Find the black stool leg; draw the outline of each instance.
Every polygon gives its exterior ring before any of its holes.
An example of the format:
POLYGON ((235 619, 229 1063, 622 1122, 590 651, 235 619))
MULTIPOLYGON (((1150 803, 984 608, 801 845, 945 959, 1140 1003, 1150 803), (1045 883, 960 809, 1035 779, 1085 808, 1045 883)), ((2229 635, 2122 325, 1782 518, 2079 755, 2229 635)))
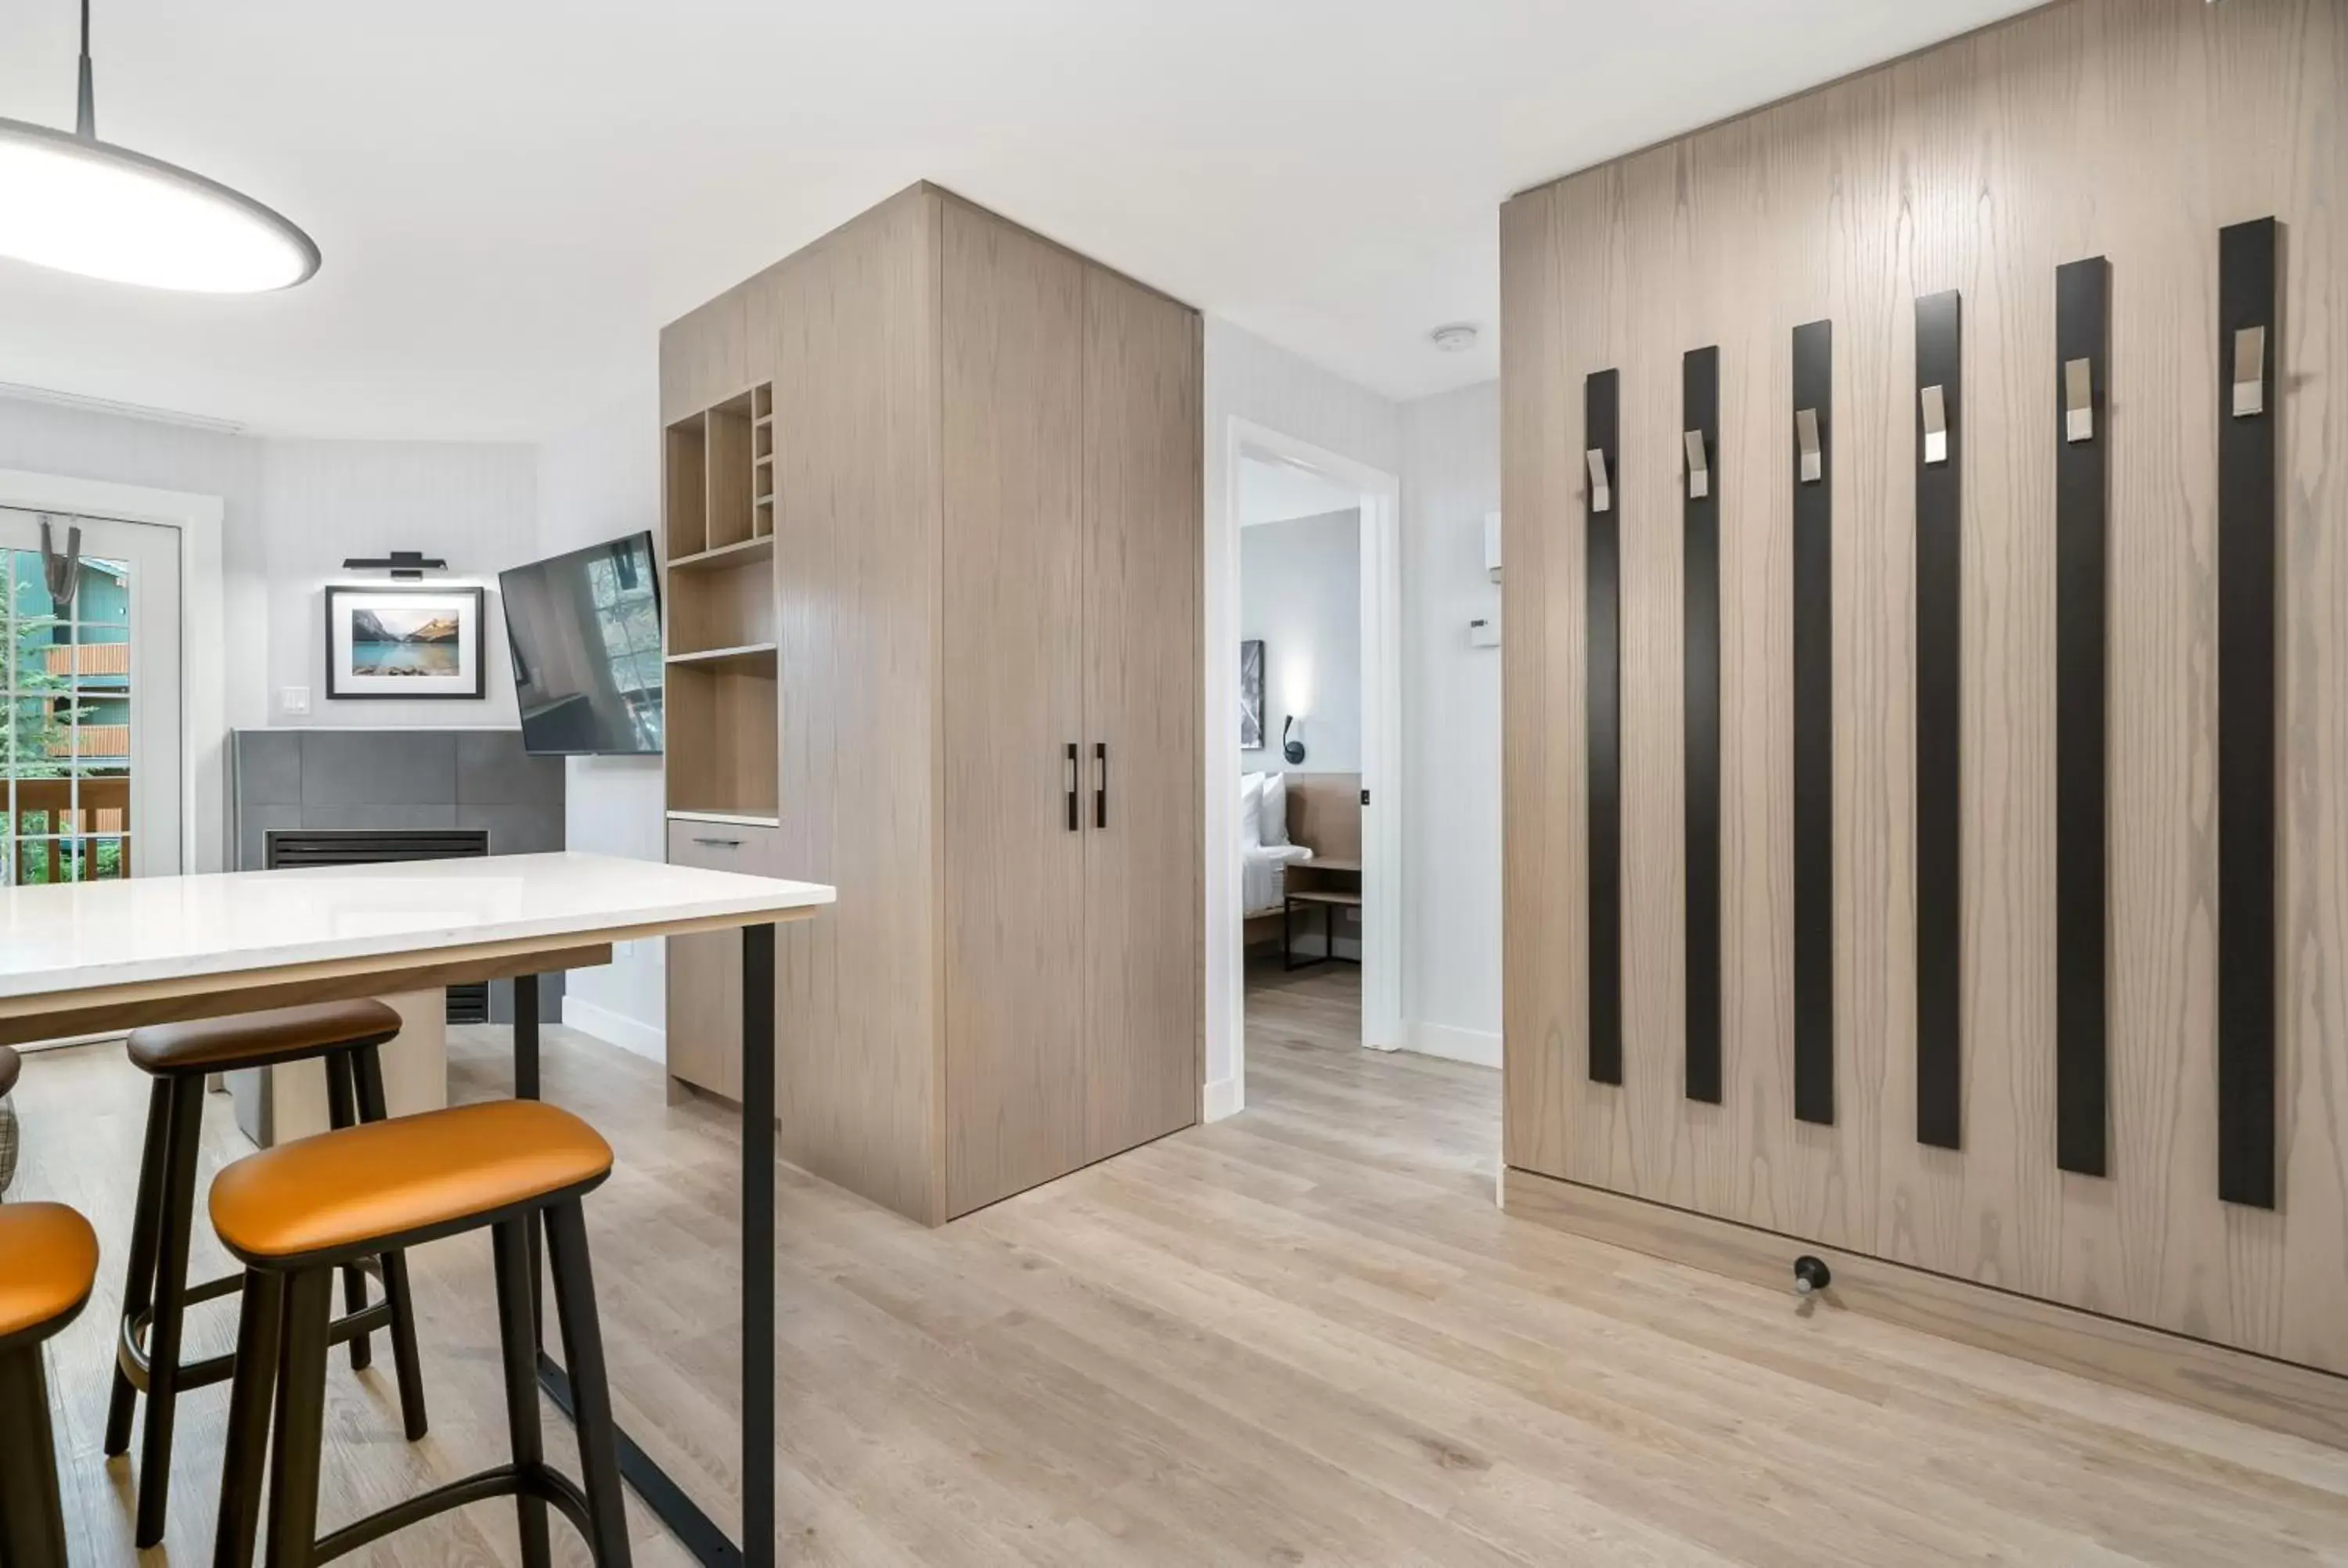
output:
POLYGON ((561 1334, 574 1410, 582 1482, 592 1525, 590 1543, 597 1568, 630 1568, 631 1557, 617 1454, 616 1428, 612 1410, 582 1209, 576 1199, 543 1210, 561 1334))
MULTIPOLYGON (((338 1050, 330 1053, 323 1060, 326 1076, 329 1122, 331 1129, 343 1130, 352 1127, 359 1118, 349 1053, 338 1050)), ((343 1267, 342 1273, 345 1314, 358 1314, 369 1304, 366 1273, 355 1262, 343 1267)), ((348 1340, 349 1363, 354 1371, 367 1369, 372 1360, 372 1335, 361 1333, 348 1340)))
MULTIPOLYGON (((159 1076, 152 1081, 121 1312, 125 1321, 147 1310, 154 1299, 158 1214, 167 1155, 170 1109, 170 1080, 159 1076)), ((138 1391, 118 1358, 112 1384, 103 1450, 108 1457, 123 1455, 129 1450, 138 1391)))
POLYGON ((275 1422, 275 1441, 271 1468, 267 1561, 270 1568, 311 1568, 315 1560, 318 1491, 322 1456, 324 1381, 332 1310, 333 1271, 315 1268, 293 1275, 285 1283, 275 1422))
POLYGON ((148 1399, 143 1426, 135 1540, 141 1549, 160 1544, 165 1532, 191 1230, 204 1088, 200 1073, 171 1078, 152 1322, 149 1338, 148 1399))
POLYGON ((535 1340, 531 1330, 532 1312, 530 1233, 534 1219, 528 1214, 492 1226, 493 1252, 509 1430, 513 1464, 523 1473, 525 1489, 515 1499, 523 1568, 549 1568, 551 1563, 547 1503, 526 1488, 544 1464, 538 1392, 535 1340))
POLYGON ((244 1276, 234 1373, 228 1419, 215 1542, 214 1568, 251 1568, 253 1560, 263 1478, 267 1463, 271 1403, 278 1359, 283 1290, 283 1277, 274 1273, 249 1269, 244 1276))
POLYGON ((34 1342, 0 1354, 0 1561, 14 1568, 67 1568, 65 1531, 41 1344, 34 1342))
MULTIPOLYGON (((378 1258, 391 1310, 390 1337, 407 1439, 413 1443, 427 1436, 428 1427, 409 1278, 403 1251, 391 1251, 378 1258)), ((355 1065, 358 1115, 363 1122, 378 1122, 387 1119, 387 1107, 378 1048, 369 1047, 358 1052, 355 1065)))

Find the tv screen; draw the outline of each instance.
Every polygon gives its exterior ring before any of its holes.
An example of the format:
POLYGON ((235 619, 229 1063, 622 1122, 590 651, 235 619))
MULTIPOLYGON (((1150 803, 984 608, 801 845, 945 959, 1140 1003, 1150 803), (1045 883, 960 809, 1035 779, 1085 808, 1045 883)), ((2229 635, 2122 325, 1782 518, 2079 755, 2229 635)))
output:
POLYGON ((663 752, 664 678, 658 576, 649 531, 501 572, 500 586, 525 750, 541 754, 646 754, 663 752))

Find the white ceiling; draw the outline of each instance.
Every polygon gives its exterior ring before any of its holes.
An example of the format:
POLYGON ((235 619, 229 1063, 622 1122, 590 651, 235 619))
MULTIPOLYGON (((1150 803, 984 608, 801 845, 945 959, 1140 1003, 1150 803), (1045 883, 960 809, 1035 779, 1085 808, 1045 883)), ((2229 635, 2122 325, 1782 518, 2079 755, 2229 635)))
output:
MULTIPOLYGON (((280 432, 393 437, 526 438, 564 427, 647 373, 656 327, 913 179, 929 177, 1385 395, 1414 397, 1497 373, 1497 207, 1510 192, 2014 12, 2034 0, 410 0, 377 5, 281 0, 96 0, 98 110, 101 135, 242 187, 308 228, 325 255, 319 278, 289 294, 226 301, 148 294, 0 262, 0 381, 183 411, 280 432), (1487 328, 1472 353, 1437 354, 1425 334, 1452 320, 1487 328)), ((0 117, 72 123, 73 0, 21 0, 0 12, 0 117)))
POLYGON ((1240 522, 1244 527, 1311 518, 1359 507, 1362 495, 1314 472, 1284 461, 1242 456, 1240 466, 1240 522))

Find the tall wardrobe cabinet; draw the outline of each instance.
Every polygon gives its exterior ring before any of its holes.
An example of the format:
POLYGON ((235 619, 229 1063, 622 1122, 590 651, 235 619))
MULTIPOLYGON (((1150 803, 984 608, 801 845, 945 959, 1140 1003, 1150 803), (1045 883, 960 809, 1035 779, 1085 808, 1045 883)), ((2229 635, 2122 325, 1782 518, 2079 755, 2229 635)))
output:
MULTIPOLYGON (((675 781, 710 775, 672 724, 671 858, 820 879, 840 889, 833 917, 787 930, 778 958, 778 1106, 786 1159, 917 1218, 937 1224, 1195 1122, 1200 1093, 1202 954, 1201 341, 1196 312, 944 192, 924 185, 907 191, 672 326, 663 337, 664 415, 673 464, 697 456, 675 430, 730 405, 752 411, 749 485, 669 483, 671 507, 723 493, 754 497, 745 554, 767 573, 772 629, 774 774, 741 797, 767 810, 700 809, 678 800, 675 781)), ((731 1097, 740 1090, 723 938, 671 942, 670 1071, 685 1084, 731 1097)), ((672 633, 701 621, 675 598, 719 582, 671 555, 672 633)))

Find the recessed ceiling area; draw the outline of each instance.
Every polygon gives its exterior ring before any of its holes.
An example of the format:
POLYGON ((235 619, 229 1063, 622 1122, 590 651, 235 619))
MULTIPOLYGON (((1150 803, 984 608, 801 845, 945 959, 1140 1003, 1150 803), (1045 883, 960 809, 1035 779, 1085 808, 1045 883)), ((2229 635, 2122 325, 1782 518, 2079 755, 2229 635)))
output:
MULTIPOLYGON (((305 228, 325 256, 319 276, 291 292, 225 300, 154 293, 0 261, 0 382, 184 412, 272 433, 396 438, 529 439, 568 426, 652 374, 657 327, 916 179, 929 178, 1384 395, 1410 398, 1497 374, 1497 207, 1510 192, 2024 9, 2028 0, 888 0, 864 5, 701 0, 689 6, 541 0, 349 6, 270 0, 97 0, 93 46, 105 138, 235 185, 305 228), (1428 333, 1455 321, 1486 328, 1468 353, 1437 353, 1428 333)), ((77 13, 70 0, 28 0, 0 15, 0 117, 72 125, 77 13)))

